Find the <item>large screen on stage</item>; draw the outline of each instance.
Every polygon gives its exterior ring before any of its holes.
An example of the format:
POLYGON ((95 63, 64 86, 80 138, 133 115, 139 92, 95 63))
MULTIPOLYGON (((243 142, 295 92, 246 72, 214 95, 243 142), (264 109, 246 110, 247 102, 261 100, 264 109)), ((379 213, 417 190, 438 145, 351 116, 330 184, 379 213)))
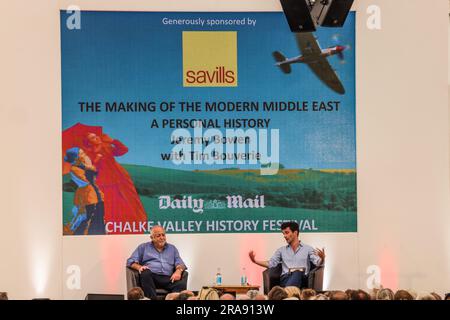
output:
POLYGON ((357 218, 355 116, 355 15, 351 12, 343 28, 321 28, 315 33, 292 34, 282 12, 117 12, 81 11, 75 24, 73 13, 61 11, 62 115, 62 221, 64 235, 147 234, 153 225, 160 224, 170 233, 254 233, 279 232, 281 222, 294 220, 299 222, 301 232, 357 232, 357 218))

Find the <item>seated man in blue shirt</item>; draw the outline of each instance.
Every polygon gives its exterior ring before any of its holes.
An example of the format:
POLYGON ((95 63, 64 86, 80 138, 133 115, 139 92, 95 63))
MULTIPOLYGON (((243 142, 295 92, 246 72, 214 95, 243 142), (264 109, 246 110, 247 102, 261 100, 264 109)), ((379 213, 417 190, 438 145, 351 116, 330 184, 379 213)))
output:
POLYGON ((165 229, 161 226, 157 225, 152 228, 151 233, 151 242, 147 242, 140 245, 138 247, 127 261, 127 266, 132 268, 138 271, 140 275, 140 279, 143 290, 146 297, 153 299, 157 298, 156 288, 166 289, 170 292, 179 292, 187 289, 187 278, 182 278, 182 274, 186 267, 176 247, 166 242, 165 229))
POLYGON ((314 249, 310 246, 299 241, 299 226, 297 222, 286 222, 281 225, 282 233, 288 245, 282 247, 277 250, 269 261, 259 261, 255 260, 255 253, 252 251, 249 252, 249 256, 252 262, 266 268, 272 268, 281 263, 282 265, 282 271, 280 281, 281 287, 296 286, 300 288, 304 287, 305 280, 304 278, 309 272, 310 261, 317 266, 324 264, 325 260, 325 253, 324 249, 314 249))

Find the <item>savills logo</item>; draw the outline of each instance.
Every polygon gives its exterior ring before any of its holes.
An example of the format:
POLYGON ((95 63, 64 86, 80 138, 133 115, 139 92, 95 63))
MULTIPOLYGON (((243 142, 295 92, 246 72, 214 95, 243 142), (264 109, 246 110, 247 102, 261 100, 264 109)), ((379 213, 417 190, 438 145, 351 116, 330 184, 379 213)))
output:
POLYGON ((238 82, 237 73, 237 32, 217 32, 183 31, 183 87, 236 87, 238 82))

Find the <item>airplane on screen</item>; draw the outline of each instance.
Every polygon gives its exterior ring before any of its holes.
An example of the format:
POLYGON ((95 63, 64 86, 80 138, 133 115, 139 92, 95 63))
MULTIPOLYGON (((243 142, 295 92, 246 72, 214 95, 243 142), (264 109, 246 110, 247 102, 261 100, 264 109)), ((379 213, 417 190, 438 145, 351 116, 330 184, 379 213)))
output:
POLYGON ((322 50, 313 33, 298 33, 295 35, 297 44, 302 55, 292 58, 286 58, 281 52, 277 51, 273 52, 273 56, 277 63, 275 65, 281 69, 283 73, 287 74, 291 73, 291 64, 298 63, 306 63, 321 81, 334 91, 340 94, 345 94, 345 89, 341 81, 335 71, 331 66, 327 58, 336 54, 342 60, 344 60, 344 56, 343 51, 348 48, 340 45, 322 50))

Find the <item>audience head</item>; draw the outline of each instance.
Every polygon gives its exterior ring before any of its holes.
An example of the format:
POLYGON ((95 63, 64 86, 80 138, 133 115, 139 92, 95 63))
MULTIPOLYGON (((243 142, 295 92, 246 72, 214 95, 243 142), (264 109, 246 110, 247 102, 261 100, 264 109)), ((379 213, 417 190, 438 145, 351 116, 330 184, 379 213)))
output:
POLYGON ((219 300, 219 295, 217 291, 213 288, 211 288, 205 287, 201 289, 198 295, 198 300, 219 300))
POLYGON ((310 300, 330 300, 330 298, 324 294, 317 294, 317 295, 310 298, 310 300))
POLYGON ((435 300, 442 300, 442 297, 438 294, 434 292, 431 293, 431 294, 434 298, 435 296, 435 300))
POLYGON ((446 293, 444 301, 445 300, 450 300, 450 293, 446 293))
POLYGON ((333 291, 330 296, 330 300, 349 300, 349 297, 346 292, 340 291, 333 291))
POLYGON ((377 300, 394 300, 394 293, 391 289, 387 288, 383 288, 385 289, 378 290, 377 294, 375 298, 377 300))
POLYGON ((411 289, 408 289, 407 292, 414 298, 412 299, 417 299, 418 297, 418 296, 417 292, 411 289))
POLYGON ((235 298, 232 294, 226 293, 225 293, 220 296, 220 300, 235 300, 235 298))
POLYGON ((253 300, 261 301, 264 300, 268 300, 268 297, 266 295, 258 294, 258 296, 257 294, 253 300))
POLYGON ((172 300, 188 300, 188 298, 192 297, 190 296, 193 296, 188 293, 184 292, 180 292, 177 297, 172 300))
POLYGON ((420 300, 436 300, 436 298, 431 294, 423 294, 421 295, 417 295, 419 296, 415 299, 420 300))
POLYGON ((179 295, 181 294, 178 292, 171 292, 173 293, 168 293, 165 298, 165 300, 177 300, 179 295))
POLYGON ((165 246, 166 242, 166 234, 165 230, 162 226, 158 225, 156 225, 152 227, 151 232, 150 238, 151 238, 153 244, 157 249, 161 249, 165 246))
POLYGON ((349 300, 352 294, 355 290, 351 289, 347 289, 345 292, 349 298, 349 300))
POLYGON ((0 300, 8 300, 8 297, 7 292, 0 292, 0 300))
POLYGON ((300 299, 301 295, 301 292, 299 288, 295 286, 287 286, 289 287, 285 287, 285 290, 288 295, 288 298, 290 298, 294 297, 300 299))
POLYGON ((140 300, 145 298, 144 292, 143 292, 142 288, 138 287, 134 287, 129 290, 127 294, 127 299, 130 300, 140 300))
POLYGON ((377 296, 378 292, 383 288, 373 288, 369 293, 371 300, 377 300, 377 296))
POLYGON ((195 295, 192 291, 188 290, 184 290, 180 292, 180 294, 183 293, 187 294, 189 296, 194 296, 195 295))
POLYGON ((407 291, 405 290, 399 290, 395 293, 394 298, 394 300, 414 300, 413 296, 407 291))
POLYGON ((360 289, 361 290, 353 290, 350 296, 350 300, 370 300, 370 295, 366 292, 365 291, 360 289))
POLYGON ((275 286, 269 291, 268 296, 269 300, 282 300, 287 298, 288 296, 287 292, 282 287, 278 286, 275 286))
POLYGON ((315 290, 313 289, 306 288, 301 291, 300 300, 309 300, 309 299, 317 294, 315 290))
POLYGON ((298 240, 299 232, 299 224, 296 222, 292 221, 290 222, 286 222, 281 225, 281 229, 284 237, 287 243, 290 244, 298 240))
POLYGON ((250 300, 254 300, 255 298, 259 293, 259 291, 257 290, 250 290, 247 292, 247 296, 248 296, 250 300))

